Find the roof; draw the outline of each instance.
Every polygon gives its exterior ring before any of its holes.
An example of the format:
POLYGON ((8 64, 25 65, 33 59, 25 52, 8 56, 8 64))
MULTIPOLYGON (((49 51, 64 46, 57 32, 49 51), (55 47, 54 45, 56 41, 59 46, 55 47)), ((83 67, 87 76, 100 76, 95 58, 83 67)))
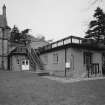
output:
POLYGON ((63 39, 52 43, 47 45, 40 48, 39 50, 41 54, 48 52, 56 51, 59 50, 72 47, 72 48, 83 49, 94 50, 101 51, 105 51, 105 45, 103 45, 99 44, 101 45, 89 43, 85 43, 82 41, 86 38, 82 38, 73 36, 69 36, 69 37, 63 39))
POLYGON ((13 49, 12 50, 9 54, 9 56, 16 55, 27 55, 27 47, 23 46, 20 46, 16 47, 13 49))
POLYGON ((7 22, 6 17, 5 17, 2 15, 0 15, 0 27, 6 27, 7 26, 7 22))
POLYGON ((29 38, 31 41, 30 46, 35 49, 37 49, 38 48, 46 45, 49 44, 46 40, 32 36, 30 34, 29 38))
POLYGON ((48 42, 39 40, 40 41, 32 41, 30 44, 32 48, 36 49, 40 47, 44 46, 48 44, 48 42))

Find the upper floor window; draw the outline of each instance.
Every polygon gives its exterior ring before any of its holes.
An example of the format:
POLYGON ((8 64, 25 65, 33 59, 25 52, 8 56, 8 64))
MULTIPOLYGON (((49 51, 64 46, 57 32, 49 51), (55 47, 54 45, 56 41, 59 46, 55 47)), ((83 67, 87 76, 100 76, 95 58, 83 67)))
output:
POLYGON ((17 47, 17 52, 26 52, 26 49, 21 47, 19 47, 18 49, 17 47))

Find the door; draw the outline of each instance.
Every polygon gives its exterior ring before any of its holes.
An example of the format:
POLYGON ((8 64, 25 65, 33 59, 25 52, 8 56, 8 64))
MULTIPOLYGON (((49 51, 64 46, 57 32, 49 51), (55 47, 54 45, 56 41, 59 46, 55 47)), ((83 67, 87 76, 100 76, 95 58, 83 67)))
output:
POLYGON ((20 63, 21 59, 20 61, 20 56, 12 56, 12 71, 21 71, 21 61, 20 63))
POLYGON ((89 78, 91 76, 92 68, 91 69, 92 59, 92 53, 90 52, 84 52, 84 64, 85 64, 88 76, 89 78))
POLYGON ((22 60, 22 69, 23 71, 28 70, 29 70, 29 60, 22 60))

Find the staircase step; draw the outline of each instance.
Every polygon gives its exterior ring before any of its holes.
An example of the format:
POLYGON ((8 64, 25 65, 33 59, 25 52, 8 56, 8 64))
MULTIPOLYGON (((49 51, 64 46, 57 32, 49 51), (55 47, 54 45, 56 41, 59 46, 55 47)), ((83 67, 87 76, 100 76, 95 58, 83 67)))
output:
POLYGON ((45 72, 46 73, 38 73, 39 76, 49 76, 49 73, 45 72))
POLYGON ((40 71, 36 71, 36 74, 39 76, 49 76, 50 75, 48 71, 44 71, 38 70, 40 71))
POLYGON ((37 64, 40 70, 44 70, 44 68, 43 63, 42 63, 40 58, 37 53, 34 49, 29 47, 28 50, 28 54, 30 61, 31 64, 34 68, 36 65, 37 64))

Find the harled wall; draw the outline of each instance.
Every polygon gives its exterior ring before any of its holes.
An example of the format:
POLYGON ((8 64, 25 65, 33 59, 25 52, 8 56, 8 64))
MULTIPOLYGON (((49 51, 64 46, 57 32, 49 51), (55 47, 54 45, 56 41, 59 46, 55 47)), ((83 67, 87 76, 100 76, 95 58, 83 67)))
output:
MULTIPOLYGON (((89 50, 80 49, 76 48, 67 48, 66 51, 66 61, 69 62, 70 62, 71 66, 70 70, 67 72, 67 76, 71 78, 76 78, 87 77, 87 73, 86 66, 84 63, 84 58, 83 53, 89 50)), ((65 74, 65 49, 61 49, 63 50, 54 51, 46 53, 40 55, 41 58, 43 63, 44 63, 45 69, 55 75, 60 76, 64 76, 65 74), (54 60, 53 56, 54 54, 58 54, 58 63, 54 63, 53 58, 54 60), (46 56, 47 58, 47 63, 46 60, 46 56)), ((92 52, 92 63, 99 63, 99 65, 100 75, 102 72, 102 56, 101 52, 95 51, 89 51, 92 52)))

